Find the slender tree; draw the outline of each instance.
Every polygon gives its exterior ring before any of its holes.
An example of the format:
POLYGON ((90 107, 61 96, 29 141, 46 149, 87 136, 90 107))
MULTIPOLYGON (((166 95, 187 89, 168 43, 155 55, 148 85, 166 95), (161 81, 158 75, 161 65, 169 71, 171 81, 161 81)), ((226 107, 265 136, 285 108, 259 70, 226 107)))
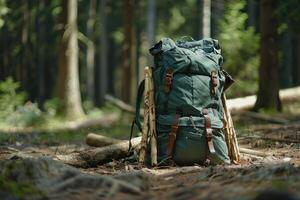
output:
POLYGON ((156 15, 156 0, 148 0, 148 4, 147 21, 147 34, 148 42, 149 46, 153 45, 155 41, 155 33, 156 15))
POLYGON ((220 28, 220 19, 222 19, 224 14, 225 2, 225 0, 213 0, 215 1, 211 1, 211 37, 215 38, 223 31, 220 28))
POLYGON ((123 60, 122 83, 122 99, 127 102, 129 103, 133 103, 135 94, 136 82, 136 32, 134 21, 134 0, 125 0, 124 3, 124 8, 125 6, 124 13, 124 33, 123 56, 123 60))
POLYGON ((292 87, 293 81, 293 72, 292 74, 293 68, 293 49, 292 32, 290 28, 288 28, 282 35, 281 47, 282 51, 282 61, 280 64, 279 70, 280 76, 280 84, 281 88, 285 88, 292 87))
POLYGON ((278 64, 277 31, 277 24, 274 12, 276 6, 275 1, 271 0, 260 0, 260 19, 261 41, 260 57, 259 80, 259 88, 257 96, 257 100, 253 110, 258 110, 262 108, 267 109, 273 109, 279 111, 281 110, 281 104, 279 96, 279 81, 278 64))
POLYGON ((83 114, 80 92, 78 68, 78 41, 77 37, 78 33, 77 28, 77 0, 67 0, 62 2, 62 10, 63 16, 64 32, 61 40, 60 49, 60 61, 59 65, 60 69, 60 96, 63 100, 64 110, 65 114, 68 119, 75 119, 80 118, 83 114))
POLYGON ((99 68, 99 76, 98 74, 99 80, 99 94, 98 103, 99 105, 103 105, 104 101, 104 97, 107 92, 108 88, 108 75, 107 46, 107 38, 106 11, 106 0, 100 0, 99 8, 100 28, 100 45, 99 68))
POLYGON ((287 44, 286 47, 283 51, 283 52, 285 59, 283 60, 291 60, 291 64, 292 70, 290 69, 287 71, 292 71, 292 81, 293 85, 300 85, 300 27, 297 25, 300 24, 300 11, 299 13, 300 7, 299 0, 290 0, 286 1, 278 1, 278 6, 276 14, 277 14, 279 21, 282 24, 288 25, 287 29, 285 30, 284 37, 285 43, 288 42, 288 46, 287 44), (291 54, 293 55, 288 55, 291 54))
POLYGON ((22 84, 23 88, 28 89, 28 69, 29 65, 28 63, 30 58, 29 51, 28 46, 29 48, 28 42, 29 44, 29 39, 30 35, 29 31, 30 25, 30 17, 29 2, 25 1, 22 1, 22 9, 23 17, 22 22, 21 39, 21 43, 22 45, 20 49, 21 49, 21 65, 18 71, 18 77, 22 84))
POLYGON ((87 92, 89 100, 94 101, 95 99, 95 77, 94 79, 95 73, 95 48, 93 35, 94 31, 95 20, 96 14, 96 5, 97 1, 95 0, 90 0, 89 10, 87 24, 87 36, 88 40, 87 47, 86 64, 87 68, 87 79, 86 77, 87 83, 87 92))
POLYGON ((204 38, 211 37, 211 0, 203 0, 203 16, 202 20, 203 18, 202 27, 203 25, 202 31, 202 35, 204 38))
POLYGON ((197 0, 196 3, 196 11, 198 11, 194 13, 195 15, 196 20, 198 25, 196 26, 194 36, 196 38, 202 38, 203 36, 203 30, 202 32, 203 27, 202 22, 203 24, 203 1, 201 0, 197 0))
POLYGON ((252 26, 255 27, 257 23, 256 22, 256 13, 257 11, 256 6, 257 8, 256 4, 257 4, 256 0, 247 0, 247 12, 249 17, 248 18, 248 26, 252 26))
MULTIPOLYGON (((148 47, 150 48, 155 42, 155 34, 156 16, 156 0, 148 0, 147 23, 147 31, 148 47)), ((153 66, 154 64, 152 56, 149 53, 148 55, 148 65, 153 66)))
POLYGON ((38 24, 37 30, 38 34, 38 39, 39 51, 37 52, 38 60, 38 74, 38 104, 40 108, 42 107, 45 97, 45 51, 45 43, 44 45, 45 37, 45 16, 43 13, 43 12, 45 8, 45 1, 39 1, 39 10, 38 24))

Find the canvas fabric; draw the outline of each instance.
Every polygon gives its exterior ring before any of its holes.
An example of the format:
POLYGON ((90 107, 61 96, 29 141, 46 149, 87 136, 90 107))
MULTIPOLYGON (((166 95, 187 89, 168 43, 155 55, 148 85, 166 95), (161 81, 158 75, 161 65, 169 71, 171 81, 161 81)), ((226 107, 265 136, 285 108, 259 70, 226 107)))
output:
MULTIPOLYGON (((176 120, 176 115, 180 115, 178 123, 177 137, 172 158, 177 164, 184 165, 200 164, 204 162, 209 155, 212 163, 230 163, 228 152, 223 133, 223 108, 221 98, 224 89, 225 77, 222 67, 223 59, 218 41, 210 38, 204 39, 198 41, 188 38, 183 38, 175 42, 169 38, 163 38, 148 51, 153 55, 155 65, 154 72, 156 119, 157 140, 158 152, 158 163, 168 159, 167 149, 168 139, 172 126, 176 120), (214 154, 209 153, 207 142, 204 116, 203 109, 206 109, 211 122, 211 127, 213 130, 213 144, 216 151, 214 154), (212 84, 211 75, 213 71, 217 73, 217 86, 213 95, 211 91, 212 84), (172 83, 169 92, 166 94, 166 75, 172 71, 172 83)), ((143 92, 143 83, 139 87, 137 102, 137 117, 138 115, 143 92)), ((140 120, 138 116, 136 120, 138 126, 141 128, 140 120)))

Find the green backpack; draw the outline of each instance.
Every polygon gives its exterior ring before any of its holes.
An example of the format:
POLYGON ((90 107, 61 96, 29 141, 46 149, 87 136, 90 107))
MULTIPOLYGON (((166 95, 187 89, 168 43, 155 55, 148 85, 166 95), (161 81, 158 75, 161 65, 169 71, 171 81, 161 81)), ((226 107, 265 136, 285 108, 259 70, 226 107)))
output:
MULTIPOLYGON (((230 164, 230 160, 228 156, 228 152, 223 133, 223 108, 221 98, 221 94, 223 93, 226 80, 226 72, 223 71, 221 66, 223 62, 219 45, 217 40, 209 38, 197 41, 192 40, 188 40, 184 38, 175 42, 169 38, 163 38, 149 50, 154 57, 155 68, 153 70, 155 90, 156 121, 157 139, 157 156, 159 164, 171 160, 180 165, 203 164, 209 160, 212 164, 218 164, 223 163, 230 164)), ((136 106, 136 115, 135 122, 141 131, 140 112, 140 104, 143 96, 144 82, 142 82, 139 87, 136 106)))

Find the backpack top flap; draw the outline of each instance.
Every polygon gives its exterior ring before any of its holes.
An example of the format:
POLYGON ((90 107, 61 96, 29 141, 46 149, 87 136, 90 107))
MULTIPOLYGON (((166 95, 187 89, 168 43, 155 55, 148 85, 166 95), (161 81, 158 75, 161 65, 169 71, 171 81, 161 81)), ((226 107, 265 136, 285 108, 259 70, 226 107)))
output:
POLYGON ((220 70, 223 62, 223 59, 220 53, 221 51, 217 40, 214 40, 210 38, 197 41, 186 41, 180 40, 175 43, 172 39, 168 38, 163 38, 149 50, 154 57, 155 65, 157 69, 161 67, 166 68, 173 68, 174 72, 183 73, 188 73, 204 75, 210 76, 211 72, 220 70))

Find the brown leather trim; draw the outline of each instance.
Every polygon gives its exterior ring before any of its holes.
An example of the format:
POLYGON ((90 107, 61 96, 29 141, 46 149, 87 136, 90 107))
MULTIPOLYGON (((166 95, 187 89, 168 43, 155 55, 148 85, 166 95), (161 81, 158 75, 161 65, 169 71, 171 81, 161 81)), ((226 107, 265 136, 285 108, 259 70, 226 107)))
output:
POLYGON ((165 78, 165 82, 164 93, 167 94, 170 92, 172 86, 173 78, 173 69, 171 68, 169 68, 166 73, 165 78))
POLYGON ((168 156, 172 158, 173 156, 174 147, 176 140, 177 133, 178 127, 179 122, 180 114, 176 114, 176 116, 173 124, 171 128, 171 131, 169 135, 168 140, 167 152, 168 156))
POLYGON ((203 111, 205 123, 206 134, 208 146, 210 153, 215 153, 215 150, 212 139, 213 137, 212 131, 213 131, 211 127, 211 120, 209 116, 208 115, 208 111, 207 109, 203 109, 203 111))

